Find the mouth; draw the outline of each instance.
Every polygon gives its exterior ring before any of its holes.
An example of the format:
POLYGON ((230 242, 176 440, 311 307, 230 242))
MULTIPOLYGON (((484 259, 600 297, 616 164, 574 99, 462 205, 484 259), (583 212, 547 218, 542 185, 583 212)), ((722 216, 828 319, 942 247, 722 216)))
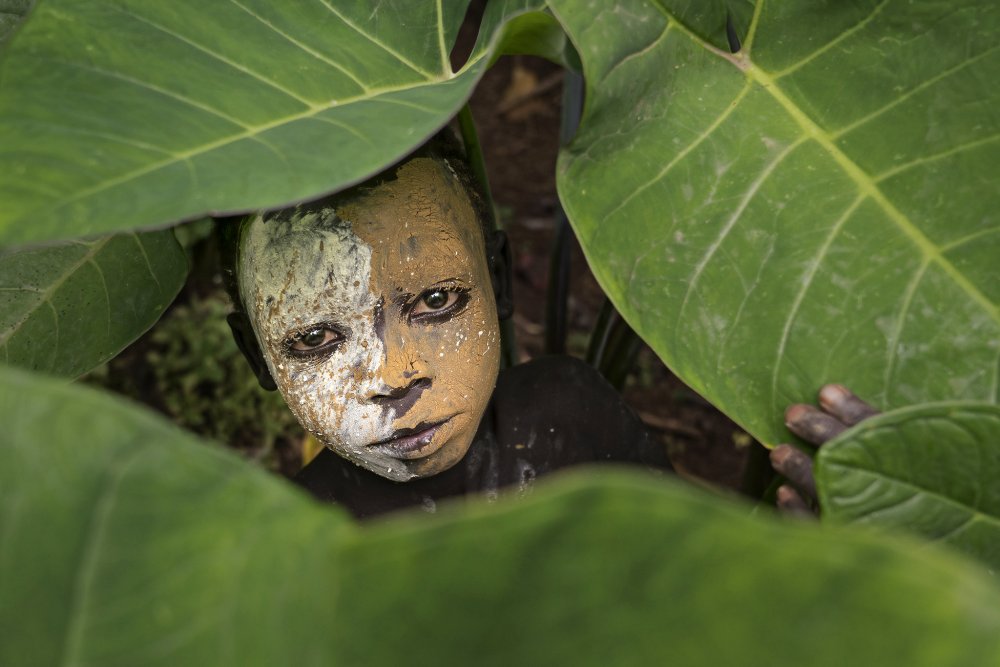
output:
POLYGON ((398 429, 387 439, 367 445, 369 448, 387 456, 398 459, 406 460, 422 458, 431 454, 439 448, 441 443, 434 445, 433 440, 440 427, 447 423, 451 418, 432 423, 423 422, 411 428, 398 429))

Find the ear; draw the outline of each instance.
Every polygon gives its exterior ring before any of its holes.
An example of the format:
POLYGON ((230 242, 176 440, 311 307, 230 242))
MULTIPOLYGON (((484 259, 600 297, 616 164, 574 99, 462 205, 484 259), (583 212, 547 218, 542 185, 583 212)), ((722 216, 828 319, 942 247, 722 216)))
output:
POLYGON ((227 321, 230 327, 237 345, 249 364, 261 387, 268 391, 275 391, 277 388, 264 359, 248 317, 243 313, 235 312, 227 316, 227 321))
POLYGON ((498 317, 501 321, 510 317, 513 313, 512 284, 512 261, 510 245, 507 236, 503 231, 498 230, 491 233, 487 241, 487 255, 490 259, 490 276, 497 307, 498 317))

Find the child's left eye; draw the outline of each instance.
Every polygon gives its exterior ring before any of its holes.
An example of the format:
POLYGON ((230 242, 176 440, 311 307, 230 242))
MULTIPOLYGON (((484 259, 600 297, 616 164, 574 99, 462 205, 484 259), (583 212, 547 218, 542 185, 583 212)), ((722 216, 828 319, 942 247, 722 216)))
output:
POLYGON ((463 290, 432 288, 422 293, 415 302, 410 313, 410 317, 415 319, 432 318, 437 315, 445 315, 462 306, 467 299, 467 292, 463 290))
POLYGON ((450 293, 443 290, 437 289, 423 294, 417 306, 417 309, 424 309, 430 311, 435 311, 440 310, 448 305, 454 298, 454 293, 450 293))

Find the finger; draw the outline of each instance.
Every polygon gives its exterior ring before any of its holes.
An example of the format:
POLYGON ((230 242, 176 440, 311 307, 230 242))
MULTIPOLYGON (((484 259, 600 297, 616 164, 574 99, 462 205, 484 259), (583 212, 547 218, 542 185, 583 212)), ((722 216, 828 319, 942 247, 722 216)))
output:
POLYGON ((776 496, 776 506, 781 513, 790 516, 802 518, 815 518, 815 515, 806 502, 793 488, 787 485, 782 485, 777 489, 776 496))
POLYGON ((879 414, 878 410, 861 400, 845 387, 839 384, 828 384, 821 388, 819 395, 819 402, 822 408, 848 426, 852 426, 867 418, 879 414))
POLYGON ((811 500, 815 500, 817 496, 815 481, 812 470, 813 466, 812 459, 802 451, 789 445, 783 444, 775 447, 770 454, 771 463, 775 470, 789 480, 793 486, 811 500))
POLYGON ((844 424, 834 417, 813 406, 804 404, 796 404, 789 407, 785 413, 785 422, 790 431, 809 442, 820 445, 837 436, 847 428, 844 424))

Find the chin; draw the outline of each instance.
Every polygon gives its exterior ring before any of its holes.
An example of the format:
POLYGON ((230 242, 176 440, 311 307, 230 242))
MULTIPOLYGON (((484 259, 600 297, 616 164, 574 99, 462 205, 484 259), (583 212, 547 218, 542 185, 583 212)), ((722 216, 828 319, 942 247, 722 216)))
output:
POLYGON ((471 444, 472 438, 468 437, 454 439, 446 443, 437 451, 425 458, 406 462, 412 479, 427 478, 441 473, 453 467, 463 459, 471 444))
POLYGON ((397 482, 408 482, 420 476, 411 471, 404 461, 389 461, 391 462, 365 460, 359 461, 353 461, 360 466, 381 477, 397 482))

